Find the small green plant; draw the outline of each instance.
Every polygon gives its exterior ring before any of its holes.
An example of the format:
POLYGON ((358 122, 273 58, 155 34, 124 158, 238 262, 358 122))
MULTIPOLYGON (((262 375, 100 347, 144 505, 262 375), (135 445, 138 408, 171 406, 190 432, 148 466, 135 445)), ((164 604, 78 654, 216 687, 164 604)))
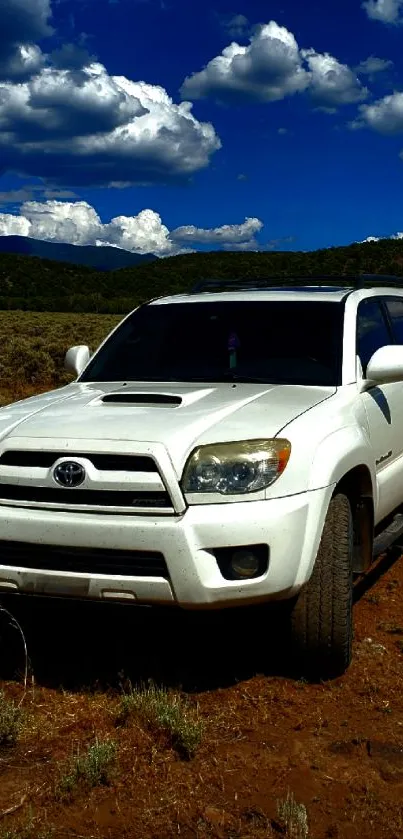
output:
POLYGON ((60 778, 56 788, 57 797, 65 797, 70 795, 78 786, 83 785, 86 789, 101 785, 107 785, 109 782, 109 774, 110 768, 116 756, 117 746, 115 742, 110 740, 100 741, 97 738, 94 743, 88 747, 85 753, 81 754, 79 750, 72 757, 65 771, 60 778))
POLYGON ((4 692, 0 690, 0 748, 15 745, 19 735, 22 725, 22 712, 19 706, 13 700, 9 699, 5 696, 4 692))
POLYGON ((167 734, 174 748, 184 757, 188 759, 193 757, 202 740, 203 727, 195 712, 180 695, 170 692, 151 683, 148 687, 142 686, 127 693, 122 697, 118 721, 124 723, 133 713, 144 723, 151 728, 155 728, 167 734))
POLYGON ((308 839, 309 832, 306 806, 297 802, 292 792, 288 791, 286 798, 278 802, 277 807, 278 816, 285 834, 288 839, 308 839))

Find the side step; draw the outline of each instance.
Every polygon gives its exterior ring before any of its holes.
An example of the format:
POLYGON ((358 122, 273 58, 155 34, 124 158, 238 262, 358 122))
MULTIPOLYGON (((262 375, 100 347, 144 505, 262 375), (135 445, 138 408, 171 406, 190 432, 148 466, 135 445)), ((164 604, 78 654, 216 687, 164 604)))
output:
POLYGON ((399 512, 393 519, 387 527, 374 539, 373 554, 374 559, 376 559, 388 550, 399 538, 403 536, 403 514, 399 512))

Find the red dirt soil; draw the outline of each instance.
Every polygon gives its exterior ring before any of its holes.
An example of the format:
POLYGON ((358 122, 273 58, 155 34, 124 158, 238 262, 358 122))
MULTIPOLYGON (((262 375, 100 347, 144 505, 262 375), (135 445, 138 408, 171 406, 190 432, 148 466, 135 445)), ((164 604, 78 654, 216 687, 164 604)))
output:
MULTIPOLYGON (((280 646, 281 629, 274 615, 270 622, 265 611, 227 613, 219 615, 188 615, 73 603, 26 602, 9 598, 5 605, 12 608, 25 629, 35 680, 23 702, 28 715, 22 736, 15 747, 0 750, 0 837, 27 837, 54 836, 156 839, 205 839, 257 839, 285 835, 276 810, 289 791, 307 809, 310 839, 354 839, 402 839, 403 829, 403 562, 395 559, 402 551, 394 548, 356 590, 354 662, 345 677, 325 684, 306 684, 287 673, 287 651, 280 646), (192 761, 182 760, 164 737, 133 720, 122 726, 116 726, 119 691, 129 678, 133 685, 149 678, 185 693, 206 725, 202 743, 192 761), (80 786, 70 800, 60 802, 54 795, 60 768, 76 748, 94 742, 94 737, 115 739, 119 748, 109 784, 88 791, 80 786)), ((16 662, 19 654, 17 632, 0 626, 4 646, 16 662)), ((19 700, 24 690, 17 679, 1 683, 7 695, 19 700)))

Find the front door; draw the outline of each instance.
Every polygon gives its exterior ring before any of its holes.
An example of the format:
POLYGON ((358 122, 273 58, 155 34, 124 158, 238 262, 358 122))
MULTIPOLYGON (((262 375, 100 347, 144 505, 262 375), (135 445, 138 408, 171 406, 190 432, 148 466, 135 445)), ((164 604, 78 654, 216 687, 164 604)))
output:
MULTIPOLYGON (((403 384, 399 382, 376 386, 363 393, 361 397, 368 421, 370 442, 374 453, 378 488, 378 508, 377 521, 381 520, 403 502, 403 384)), ((360 358, 364 379, 368 362, 375 351, 383 346, 394 343, 389 321, 386 315, 383 298, 373 297, 366 299, 359 304, 357 316, 357 353, 360 358)))

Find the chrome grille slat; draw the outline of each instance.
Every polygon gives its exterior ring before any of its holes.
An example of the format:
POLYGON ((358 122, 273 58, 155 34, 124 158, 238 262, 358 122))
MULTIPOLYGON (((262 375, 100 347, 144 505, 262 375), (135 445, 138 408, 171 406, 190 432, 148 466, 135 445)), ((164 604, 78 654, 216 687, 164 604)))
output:
POLYGON ((12 501, 59 504, 68 507, 72 505, 78 505, 110 507, 125 507, 129 509, 144 508, 169 508, 173 505, 167 492, 152 492, 131 490, 87 489, 62 489, 49 487, 25 486, 18 484, 0 484, 0 501, 12 501))
POLYGON ((39 468, 51 468, 59 458, 67 459, 86 458, 97 470, 104 471, 145 472, 157 472, 156 462, 149 456, 77 452, 63 451, 7 450, 0 457, 0 466, 5 466, 39 468))

